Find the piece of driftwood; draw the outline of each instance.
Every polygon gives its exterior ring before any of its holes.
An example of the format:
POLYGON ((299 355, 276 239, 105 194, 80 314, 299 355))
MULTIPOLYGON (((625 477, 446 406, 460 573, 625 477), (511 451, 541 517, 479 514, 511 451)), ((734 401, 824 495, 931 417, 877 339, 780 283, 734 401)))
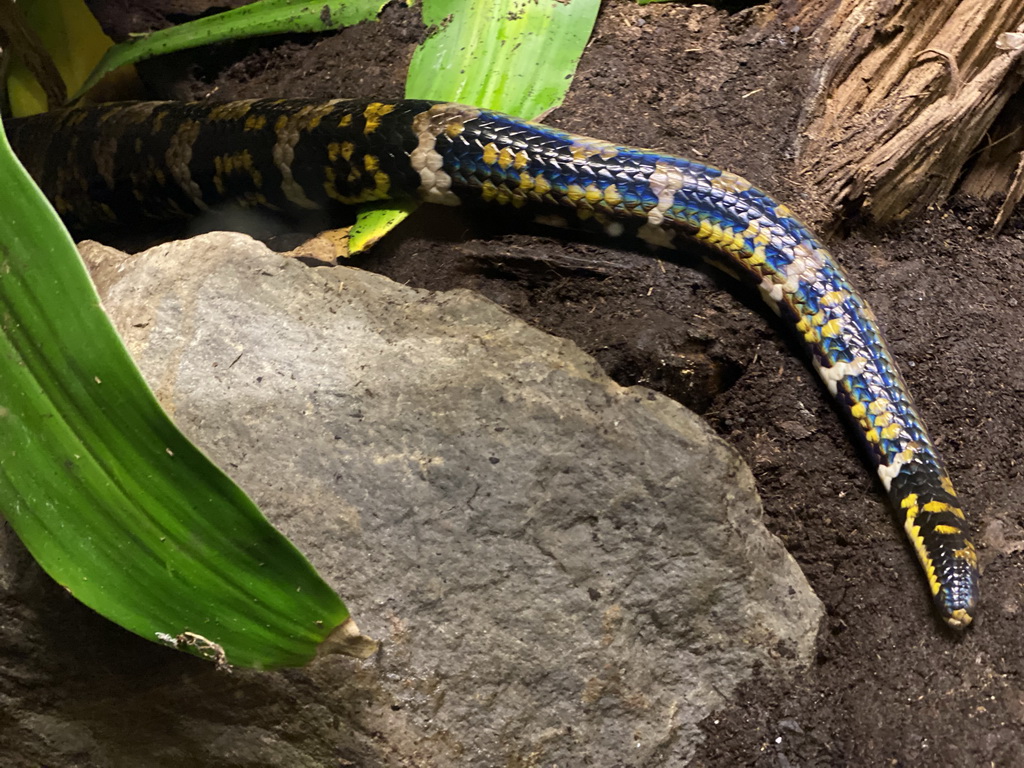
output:
MULTIPOLYGON (((1024 5, 1020 0, 841 0, 831 10, 813 1, 795 14, 816 29, 824 65, 810 103, 799 153, 800 170, 817 198, 811 201, 811 218, 833 222, 843 213, 863 214, 880 223, 897 221, 944 200, 981 152, 998 139, 990 134, 999 116, 1024 83, 1024 5)), ((975 192, 983 183, 989 192, 1006 194, 1018 171, 1020 149, 1024 144, 1021 115, 1003 115, 1001 152, 994 149, 985 156, 985 180, 975 178, 975 192)))

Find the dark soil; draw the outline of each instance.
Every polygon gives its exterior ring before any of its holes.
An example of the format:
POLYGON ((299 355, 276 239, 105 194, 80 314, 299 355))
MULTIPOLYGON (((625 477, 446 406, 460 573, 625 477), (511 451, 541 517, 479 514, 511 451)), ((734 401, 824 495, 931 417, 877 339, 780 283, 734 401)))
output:
MULTIPOLYGON (((754 295, 703 267, 694 254, 656 254, 507 224, 502 210, 469 217, 461 211, 421 211, 359 265, 429 290, 471 287, 546 331, 575 340, 623 384, 644 383, 696 409, 748 460, 758 480, 768 527, 786 543, 827 608, 816 662, 800 679, 755 678, 741 693, 739 704, 704 723, 707 738, 695 764, 714 766, 1024 766, 1024 662, 1021 654, 1024 517, 1012 499, 1024 494, 1021 436, 1024 432, 1021 291, 1024 274, 1024 223, 1019 216, 998 238, 984 236, 995 211, 977 203, 957 199, 926 217, 886 231, 858 228, 833 246, 875 311, 968 509, 985 572, 983 609, 964 635, 952 634, 936 619, 913 553, 854 442, 801 353, 754 295)), ((565 104, 545 119, 568 130, 700 158, 748 177, 798 210, 809 192, 792 174, 803 105, 815 74, 808 63, 813 43, 783 18, 783 3, 744 9, 608 1, 565 104)), ((403 5, 387 9, 382 22, 324 37, 245 44, 220 55, 237 59, 217 75, 221 59, 203 63, 196 78, 176 84, 170 95, 222 99, 260 96, 401 97, 406 64, 422 32, 417 17, 403 5)))

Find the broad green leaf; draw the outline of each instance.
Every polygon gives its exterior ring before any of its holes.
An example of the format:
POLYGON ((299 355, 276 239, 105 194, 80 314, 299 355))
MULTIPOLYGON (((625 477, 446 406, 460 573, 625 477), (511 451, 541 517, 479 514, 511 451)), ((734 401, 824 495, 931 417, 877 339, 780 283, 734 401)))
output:
POLYGON ((101 614, 144 637, 235 665, 265 668, 300 665, 342 643, 351 652, 368 651, 367 640, 359 637, 342 602, 299 552, 270 525, 243 492, 182 435, 162 412, 106 317, 73 244, 53 210, 13 156, 0 125, 0 510, 40 565, 71 594, 101 614))
POLYGON ((257 36, 290 33, 302 33, 328 31, 375 19, 389 0, 322 0, 318 3, 307 0, 260 0, 249 5, 140 36, 112 47, 73 99, 86 92, 106 73, 126 64, 141 61, 155 56, 219 42, 257 36))
MULTIPOLYGON (((600 4, 599 0, 423 0, 423 22, 438 29, 414 51, 406 82, 406 97, 451 101, 502 111, 530 119, 537 117, 562 103, 593 27, 600 4)), ((374 232, 373 243, 404 219, 416 206, 401 210, 378 205, 367 213, 360 212, 353 230, 361 228, 374 232)), ((359 252, 351 243, 351 253, 359 252)))
POLYGON ((460 102, 532 119, 560 104, 564 98, 594 24, 600 3, 595 0, 423 0, 423 22, 438 29, 414 53, 406 85, 406 97, 460 102))

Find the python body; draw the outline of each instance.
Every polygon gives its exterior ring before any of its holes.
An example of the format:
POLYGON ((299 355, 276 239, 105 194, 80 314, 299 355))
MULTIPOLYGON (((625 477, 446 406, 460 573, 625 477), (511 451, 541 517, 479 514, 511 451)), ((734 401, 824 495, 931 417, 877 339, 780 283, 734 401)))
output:
POLYGON ((392 102, 261 100, 213 104, 142 102, 84 107, 13 121, 9 133, 16 152, 72 229, 198 214, 226 200, 295 213, 398 197, 413 197, 450 206, 478 199, 555 216, 570 214, 615 236, 629 231, 658 246, 671 247, 690 238, 710 246, 730 270, 748 276, 803 339, 821 379, 860 430, 878 474, 899 514, 924 570, 939 613, 949 626, 962 629, 972 621, 978 597, 978 566, 955 491, 866 303, 857 295, 839 264, 789 210, 734 174, 688 160, 570 134, 494 112, 453 104, 411 100, 392 102))

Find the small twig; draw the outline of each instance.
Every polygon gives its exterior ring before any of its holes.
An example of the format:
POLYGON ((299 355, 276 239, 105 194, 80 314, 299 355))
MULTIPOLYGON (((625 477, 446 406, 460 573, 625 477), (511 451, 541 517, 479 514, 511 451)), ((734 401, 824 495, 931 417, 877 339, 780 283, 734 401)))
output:
POLYGON ((926 48, 915 55, 913 61, 916 61, 929 54, 936 55, 944 60, 949 71, 951 83, 954 87, 953 96, 958 95, 963 84, 961 78, 958 64, 954 56, 948 52, 937 48, 926 48))

